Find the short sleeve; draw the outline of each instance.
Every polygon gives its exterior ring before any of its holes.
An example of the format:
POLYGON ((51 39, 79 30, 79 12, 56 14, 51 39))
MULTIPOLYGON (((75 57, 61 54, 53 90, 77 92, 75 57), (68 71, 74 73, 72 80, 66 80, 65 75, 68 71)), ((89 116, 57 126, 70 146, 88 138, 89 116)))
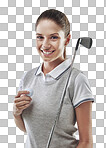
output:
POLYGON ((20 81, 19 84, 18 91, 24 90, 23 89, 23 83, 25 76, 27 73, 26 71, 22 76, 20 81))
POLYGON ((90 101, 94 102, 94 97, 92 93, 88 79, 83 73, 79 73, 76 78, 75 80, 74 87, 74 91, 73 102, 74 108, 78 107, 81 103, 88 101, 90 101))

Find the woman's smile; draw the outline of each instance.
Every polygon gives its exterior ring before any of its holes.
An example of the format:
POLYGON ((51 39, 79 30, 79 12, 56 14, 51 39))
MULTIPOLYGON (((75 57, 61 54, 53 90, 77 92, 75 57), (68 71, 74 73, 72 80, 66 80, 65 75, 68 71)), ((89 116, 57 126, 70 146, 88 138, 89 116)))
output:
POLYGON ((52 55, 55 51, 56 50, 43 50, 42 48, 40 49, 44 56, 48 56, 52 55))

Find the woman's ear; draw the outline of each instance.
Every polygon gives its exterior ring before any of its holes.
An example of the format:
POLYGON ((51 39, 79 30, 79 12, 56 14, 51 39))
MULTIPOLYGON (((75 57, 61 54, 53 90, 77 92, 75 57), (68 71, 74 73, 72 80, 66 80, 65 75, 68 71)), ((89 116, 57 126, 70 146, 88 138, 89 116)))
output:
POLYGON ((67 46, 68 45, 71 38, 71 34, 70 34, 66 37, 65 46, 67 46))

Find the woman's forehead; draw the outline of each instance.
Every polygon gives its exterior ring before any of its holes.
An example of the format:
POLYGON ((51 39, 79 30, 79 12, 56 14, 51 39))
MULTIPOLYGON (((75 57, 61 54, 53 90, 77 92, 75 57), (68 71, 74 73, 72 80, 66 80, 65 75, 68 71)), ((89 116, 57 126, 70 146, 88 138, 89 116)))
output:
POLYGON ((41 20, 38 25, 36 29, 36 33, 43 34, 50 34, 48 35, 53 34, 55 33, 56 35, 56 33, 59 34, 63 32, 64 33, 60 26, 55 23, 54 21, 48 20, 41 20))
POLYGON ((50 29, 55 30, 59 31, 57 30, 62 30, 60 26, 53 21, 51 20, 41 20, 38 24, 36 30, 41 29, 45 29, 49 30, 50 29))

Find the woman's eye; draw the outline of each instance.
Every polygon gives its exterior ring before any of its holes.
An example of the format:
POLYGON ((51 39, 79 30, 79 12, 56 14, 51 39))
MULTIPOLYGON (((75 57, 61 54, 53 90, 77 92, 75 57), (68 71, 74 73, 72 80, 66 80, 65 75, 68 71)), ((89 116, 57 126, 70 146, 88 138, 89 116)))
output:
POLYGON ((38 36, 35 38, 39 39, 43 39, 43 37, 42 36, 38 36))
POLYGON ((58 39, 58 37, 56 36, 52 36, 51 39, 58 39))

